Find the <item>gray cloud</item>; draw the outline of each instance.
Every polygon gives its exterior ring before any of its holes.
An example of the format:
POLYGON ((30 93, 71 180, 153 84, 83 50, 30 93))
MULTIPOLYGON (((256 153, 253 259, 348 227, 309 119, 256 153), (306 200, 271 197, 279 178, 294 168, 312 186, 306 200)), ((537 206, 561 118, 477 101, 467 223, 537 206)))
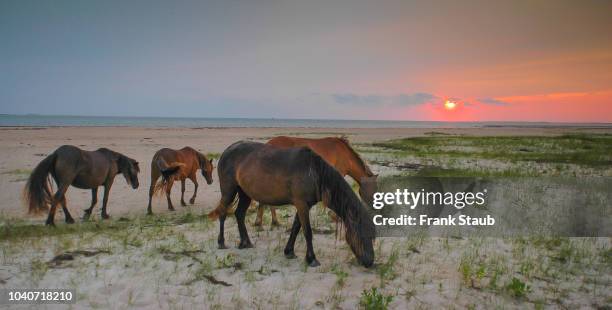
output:
POLYGON ((368 95, 359 95, 350 93, 340 94, 333 94, 331 95, 334 102, 341 104, 360 105, 368 106, 377 105, 415 105, 424 104, 432 101, 438 99, 438 97, 432 94, 420 92, 416 93, 408 94, 401 94, 393 96, 387 96, 374 94, 368 95))
POLYGON ((509 105, 509 103, 492 98, 482 98, 477 100, 481 103, 501 106, 505 105, 509 105))

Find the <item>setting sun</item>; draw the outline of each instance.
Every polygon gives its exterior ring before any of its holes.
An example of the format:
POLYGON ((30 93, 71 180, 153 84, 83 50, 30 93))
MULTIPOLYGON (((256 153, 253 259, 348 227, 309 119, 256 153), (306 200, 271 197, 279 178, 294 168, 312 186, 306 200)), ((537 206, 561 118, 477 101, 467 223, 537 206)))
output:
POLYGON ((455 102, 448 100, 446 102, 445 100, 444 107, 448 110, 452 110, 457 106, 455 102))

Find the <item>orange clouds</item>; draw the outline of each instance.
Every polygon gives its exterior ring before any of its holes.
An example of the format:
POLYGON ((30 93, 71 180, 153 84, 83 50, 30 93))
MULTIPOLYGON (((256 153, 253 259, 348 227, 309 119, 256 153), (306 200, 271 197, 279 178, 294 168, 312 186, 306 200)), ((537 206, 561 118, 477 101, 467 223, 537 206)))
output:
POLYGON ((461 122, 484 121, 565 122, 612 123, 612 90, 597 92, 585 92, 555 93, 527 96, 516 96, 482 99, 463 99, 451 98, 456 107, 447 109, 446 100, 441 99, 436 101, 416 106, 409 107, 405 110, 404 119, 409 120, 423 120, 461 122))

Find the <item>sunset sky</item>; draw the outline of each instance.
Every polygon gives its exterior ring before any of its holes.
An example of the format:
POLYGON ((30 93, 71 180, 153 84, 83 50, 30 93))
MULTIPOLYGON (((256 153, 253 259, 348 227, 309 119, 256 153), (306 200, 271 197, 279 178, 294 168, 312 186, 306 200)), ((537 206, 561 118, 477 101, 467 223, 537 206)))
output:
POLYGON ((0 8, 0 113, 21 114, 28 113, 86 115, 137 116, 370 119, 461 121, 517 121, 612 122, 612 1, 595 0, 505 1, 354 1, 258 1, 59 1, 1 0, 0 8))

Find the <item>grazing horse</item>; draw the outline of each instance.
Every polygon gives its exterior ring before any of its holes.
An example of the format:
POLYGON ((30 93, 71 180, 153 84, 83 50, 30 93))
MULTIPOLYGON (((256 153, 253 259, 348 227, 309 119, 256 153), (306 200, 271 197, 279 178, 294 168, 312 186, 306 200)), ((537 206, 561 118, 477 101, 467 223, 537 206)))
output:
POLYGON ((151 183, 149 191, 149 201, 147 211, 148 214, 152 214, 152 208, 151 203, 154 193, 158 190, 165 189, 168 206, 168 210, 175 211, 169 195, 175 179, 181 181, 181 206, 187 206, 184 200, 185 182, 188 177, 194 183, 195 187, 193 195, 190 200, 190 204, 194 204, 199 184, 198 183, 196 173, 199 168, 208 185, 212 184, 212 174, 213 170, 212 159, 208 160, 205 155, 190 147, 185 147, 179 150, 165 148, 161 149, 155 153, 151 163, 151 183), (162 182, 158 184, 157 181, 162 175, 162 182))
POLYGON ((284 253, 287 258, 295 258, 294 245, 297 235, 302 227, 307 245, 306 261, 309 266, 315 267, 319 265, 312 246, 312 233, 309 217, 310 207, 322 200, 343 221, 346 233, 346 241, 361 264, 367 267, 372 266, 374 259, 373 243, 375 236, 375 228, 364 205, 338 171, 328 164, 318 155, 307 147, 286 149, 255 142, 240 141, 233 144, 224 151, 218 163, 219 182, 222 196, 216 209, 209 213, 209 219, 219 218, 220 226, 218 245, 220 249, 225 249, 224 224, 228 211, 238 195, 238 206, 234 212, 238 226, 240 237, 239 249, 252 247, 245 225, 245 215, 252 199, 264 204, 276 206, 290 204, 295 205, 297 212, 284 253))
POLYGON ((139 184, 137 175, 140 171, 137 161, 126 156, 106 148, 101 148, 95 151, 85 151, 70 145, 63 145, 39 163, 30 175, 24 190, 24 196, 29 208, 29 213, 37 213, 49 210, 46 225, 54 225, 54 217, 57 205, 61 203, 66 223, 75 223, 67 208, 65 193, 70 185, 79 188, 92 190, 92 199, 90 207, 85 210, 84 220, 89 218, 93 209, 97 202, 97 192, 99 186, 104 186, 104 195, 101 216, 104 220, 109 218, 106 211, 109 194, 115 177, 119 173, 123 174, 127 182, 134 189, 138 188, 139 184), (58 187, 56 193, 52 195, 48 177, 50 173, 58 187))
MULTIPOLYGON (((351 146, 346 138, 330 137, 316 139, 279 136, 268 141, 267 144, 283 148, 302 147, 307 147, 322 157, 325 161, 336 169, 343 177, 348 175, 356 181, 359 185, 359 192, 360 196, 364 202, 371 204, 373 194, 377 191, 376 182, 377 175, 373 174, 369 167, 351 146)), ((262 226, 262 221, 264 208, 261 202, 257 209, 257 217, 254 226, 262 226)), ((273 226, 279 225, 276 215, 275 207, 270 206, 273 226)))

